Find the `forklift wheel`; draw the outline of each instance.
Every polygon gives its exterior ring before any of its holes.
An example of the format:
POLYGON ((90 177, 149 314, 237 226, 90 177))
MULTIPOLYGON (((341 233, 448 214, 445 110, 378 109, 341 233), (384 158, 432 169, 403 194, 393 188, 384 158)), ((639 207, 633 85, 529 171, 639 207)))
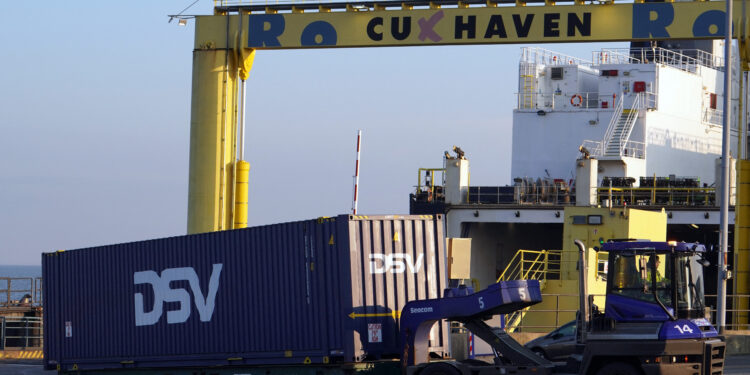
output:
POLYGON ((444 362, 437 362, 426 365, 420 372, 419 375, 459 375, 461 374, 459 370, 451 364, 444 362))
POLYGON ((597 375, 639 375, 640 373, 631 365, 627 363, 621 362, 616 362, 603 366, 597 373, 597 375))

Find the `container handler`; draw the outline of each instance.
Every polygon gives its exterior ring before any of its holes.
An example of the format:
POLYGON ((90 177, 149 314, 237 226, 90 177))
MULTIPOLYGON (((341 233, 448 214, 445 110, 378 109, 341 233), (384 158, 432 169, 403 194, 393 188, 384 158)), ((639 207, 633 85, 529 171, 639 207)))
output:
POLYGON ((542 301, 538 282, 533 280, 501 282, 473 294, 468 288, 448 290, 442 299, 414 301, 407 304, 401 317, 401 327, 403 351, 402 363, 407 375, 559 374, 600 375, 677 374, 722 375, 725 345, 715 329, 706 318, 703 288, 703 269, 708 263, 704 258, 705 246, 692 243, 633 241, 607 242, 599 250, 609 253, 606 304, 603 313, 592 303, 585 284, 585 245, 576 239, 579 248, 580 292, 580 310, 585 314, 578 314, 577 353, 565 363, 553 363, 524 348, 504 332, 490 328, 483 322, 494 315, 507 313, 542 301), (426 331, 437 319, 446 319, 463 323, 472 333, 489 343, 496 355, 492 364, 475 361, 461 362, 455 361, 427 362, 423 342, 426 331))

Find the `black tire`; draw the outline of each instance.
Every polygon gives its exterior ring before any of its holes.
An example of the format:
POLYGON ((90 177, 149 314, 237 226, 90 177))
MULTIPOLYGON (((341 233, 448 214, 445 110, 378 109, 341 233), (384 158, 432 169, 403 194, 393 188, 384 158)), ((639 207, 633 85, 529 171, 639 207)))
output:
POLYGON ((540 348, 534 348, 530 350, 538 356, 545 359, 549 359, 546 355, 544 351, 540 348))
POLYGON ((615 362, 606 365, 598 370, 596 375, 640 375, 640 372, 630 364, 622 362, 615 362))
POLYGON ((419 373, 419 375, 459 375, 461 374, 459 370, 451 364, 444 362, 437 362, 426 365, 419 373))

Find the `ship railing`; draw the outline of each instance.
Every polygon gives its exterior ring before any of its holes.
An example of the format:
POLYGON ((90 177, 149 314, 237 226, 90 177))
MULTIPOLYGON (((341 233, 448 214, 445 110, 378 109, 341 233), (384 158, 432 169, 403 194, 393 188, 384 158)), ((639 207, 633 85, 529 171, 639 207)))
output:
POLYGON ((588 151, 590 156, 596 157, 598 158, 602 156, 604 151, 603 141, 583 140, 582 146, 588 151))
POLYGON ((546 112, 551 111, 573 111, 599 109, 606 111, 612 111, 620 103, 623 98, 627 101, 632 100, 632 106, 638 106, 642 109, 657 109, 657 94, 653 92, 642 92, 635 96, 631 94, 622 95, 618 93, 582 92, 565 92, 559 91, 550 93, 540 93, 518 92, 516 94, 517 101, 516 106, 516 110, 521 111, 536 112, 542 110, 546 112))
POLYGON ((32 306, 41 305, 42 301, 42 278, 26 277, 0 277, 0 306, 32 306))
POLYGON ((697 206, 706 207, 714 207, 716 204, 716 197, 715 188, 711 187, 599 187, 597 190, 597 198, 600 205, 607 206, 686 206, 693 207, 697 206))
POLYGON ((520 61, 523 63, 539 64, 544 65, 592 65, 591 61, 572 56, 538 47, 523 47, 521 50, 521 57, 520 61))
POLYGON ((614 93, 586 92, 565 92, 560 91, 549 93, 530 93, 516 92, 517 99, 516 110, 535 112, 540 110, 549 111, 557 110, 574 111, 596 109, 610 110, 617 97, 618 94, 614 93))
POLYGON ((39 348, 43 347, 43 319, 40 317, 21 317, 1 316, 0 321, 0 350, 4 350, 8 348, 39 348))
POLYGON ((613 49, 604 49, 592 53, 592 60, 597 64, 643 64, 654 63, 668 65, 686 71, 696 73, 698 65, 721 71, 724 67, 724 62, 723 58, 705 51, 696 49, 686 49, 674 50, 657 47, 655 48, 635 48, 613 49))
POLYGON ((724 111, 712 108, 708 107, 703 110, 702 122, 712 127, 714 126, 723 127, 723 112, 724 111))
MULTIPOLYGON (((570 205, 575 204, 575 197, 571 189, 572 180, 567 182, 562 179, 544 179, 522 178, 516 178, 514 181, 513 190, 514 196, 511 202, 515 204, 524 205, 529 204, 570 205)), ((490 203, 487 195, 476 194, 476 195, 471 194, 470 198, 476 196, 478 198, 478 203, 490 203)), ((503 200, 496 202, 500 204, 508 202, 507 197, 501 197, 503 200)))
POLYGON ((642 61, 628 53, 627 54, 627 50, 605 49, 599 51, 592 51, 592 61, 596 64, 637 64, 642 62, 642 61))
POLYGON ((624 142, 621 151, 621 157, 630 157, 640 159, 646 159, 646 145, 644 142, 640 142, 631 140, 627 140, 629 141, 624 142))
MULTIPOLYGON (((644 91, 637 94, 634 100, 633 109, 637 109, 640 110, 645 109, 652 110, 657 108, 657 93, 649 91, 644 91)), ((628 94, 623 97, 632 97, 632 94, 628 94)))

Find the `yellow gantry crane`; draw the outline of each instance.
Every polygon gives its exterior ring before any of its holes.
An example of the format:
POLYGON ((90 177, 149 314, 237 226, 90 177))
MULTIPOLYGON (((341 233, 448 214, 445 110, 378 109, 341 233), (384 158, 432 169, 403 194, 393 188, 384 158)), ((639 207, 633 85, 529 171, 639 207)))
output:
MULTIPOLYGON (((583 0, 568 1, 444 0, 314 2, 263 4, 215 0, 215 15, 195 16, 196 30, 193 58, 193 68, 188 215, 188 233, 196 233, 246 227, 249 166, 242 158, 244 131, 244 88, 257 50, 285 49, 483 44, 639 41, 674 39, 719 39, 725 36, 725 1, 648 2, 622 3, 606 0, 586 4, 583 0)), ((738 195, 735 210, 735 264, 744 266, 735 270, 735 294, 750 294, 750 212, 750 162, 741 159, 738 164, 738 195)), ((748 24, 743 0, 734 0, 733 37, 739 41, 743 72, 749 69, 748 24)))

